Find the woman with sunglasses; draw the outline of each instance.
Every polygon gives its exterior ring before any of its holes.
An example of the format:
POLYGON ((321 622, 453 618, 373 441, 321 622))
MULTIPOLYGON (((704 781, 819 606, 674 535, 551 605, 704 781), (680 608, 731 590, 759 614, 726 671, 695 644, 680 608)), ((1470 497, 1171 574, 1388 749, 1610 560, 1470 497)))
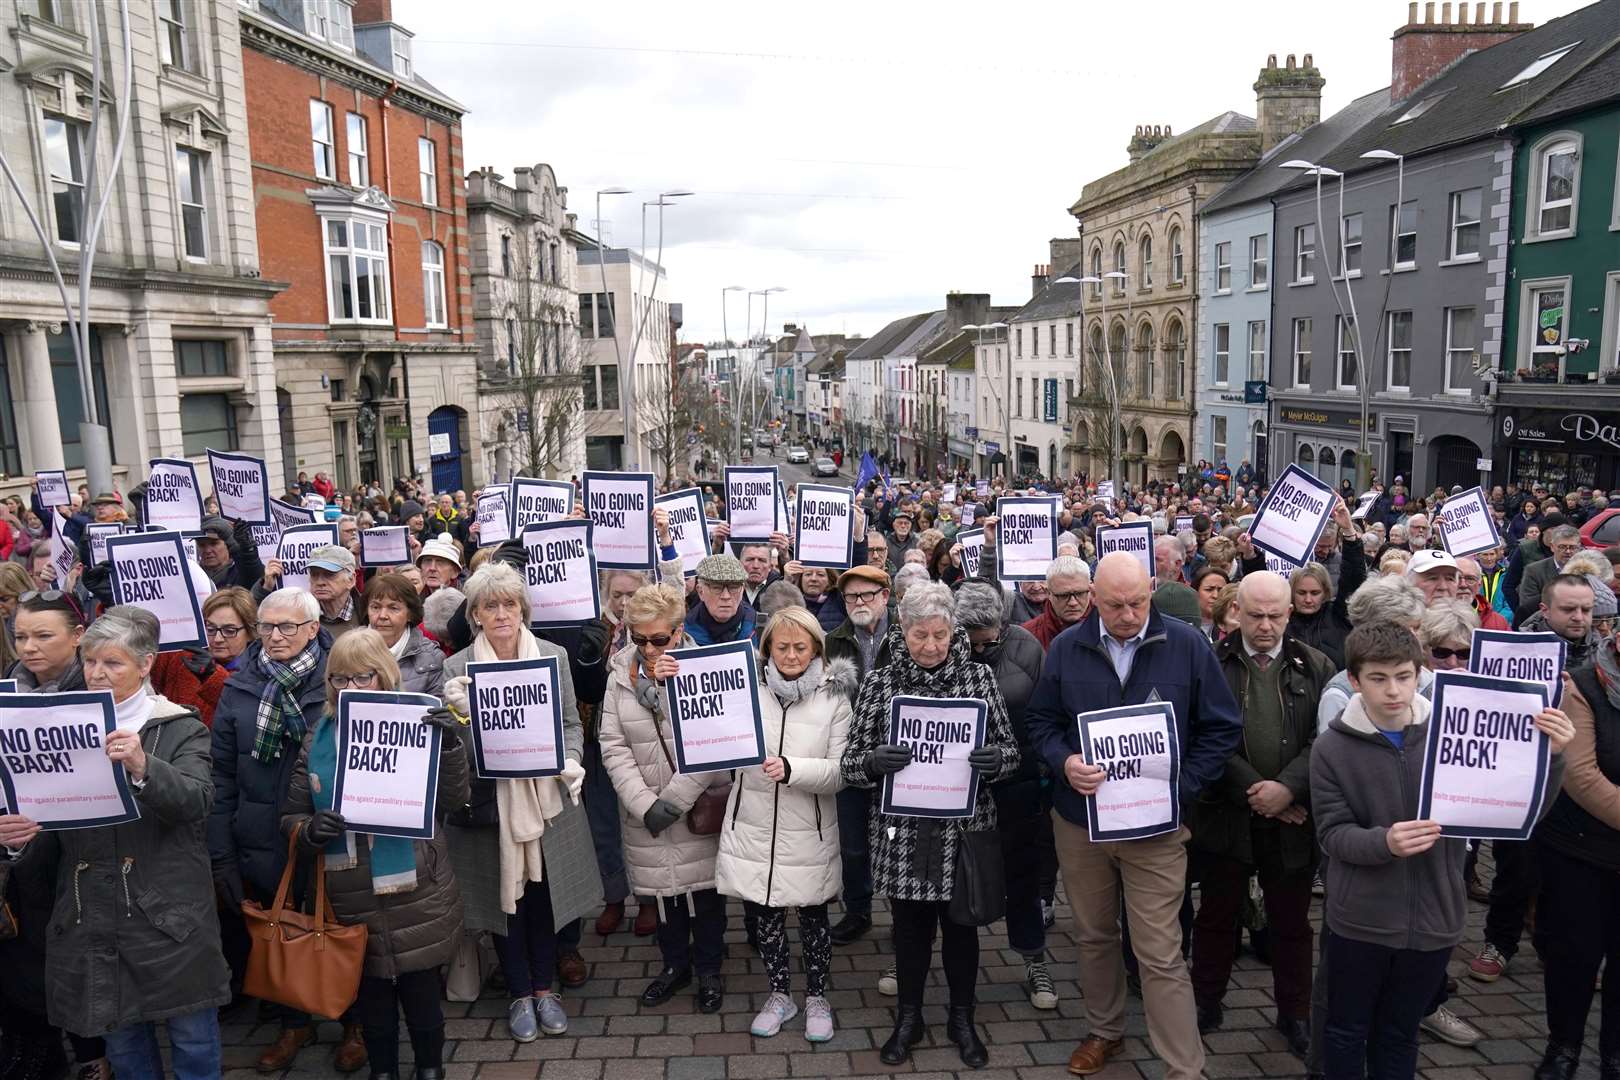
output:
POLYGON ((682 629, 687 609, 682 591, 663 584, 643 586, 627 602, 624 616, 632 643, 612 656, 599 733, 603 762, 618 796, 629 887, 637 895, 658 898, 658 936, 663 968, 641 994, 640 1003, 649 1008, 661 1005, 691 983, 694 967, 698 980, 698 1008, 705 1013, 717 1013, 723 1005, 724 987, 721 975, 726 924, 725 902, 715 889, 718 835, 693 833, 685 816, 707 789, 723 789, 730 777, 727 773, 677 774, 674 767, 673 732, 666 710, 663 682, 680 669, 667 650, 696 645, 682 629))
POLYGON ((247 589, 232 585, 210 594, 202 604, 207 648, 161 652, 154 664, 150 678, 153 689, 171 701, 195 709, 206 726, 212 727, 215 712, 225 685, 253 639, 257 607, 247 589))
POLYGON ((1434 672, 1449 671, 1467 671, 1470 659, 1472 632, 1479 627, 1479 616, 1470 603, 1460 600, 1437 600, 1427 609, 1418 628, 1417 635, 1426 657, 1425 667, 1434 672))
POLYGON ((525 1042, 566 1034, 569 1018, 555 986, 561 954, 576 947, 579 919, 602 909, 602 885, 588 821, 579 799, 583 783, 583 734, 568 654, 560 647, 530 632, 529 593, 522 574, 506 562, 492 560, 475 570, 464 586, 466 619, 477 634, 471 645, 445 660, 445 702, 462 717, 470 714, 468 664, 549 658, 557 660, 565 760, 563 775, 554 778, 476 779, 450 824, 450 855, 462 890, 466 933, 492 933, 508 994, 508 1030, 514 1041, 525 1042))

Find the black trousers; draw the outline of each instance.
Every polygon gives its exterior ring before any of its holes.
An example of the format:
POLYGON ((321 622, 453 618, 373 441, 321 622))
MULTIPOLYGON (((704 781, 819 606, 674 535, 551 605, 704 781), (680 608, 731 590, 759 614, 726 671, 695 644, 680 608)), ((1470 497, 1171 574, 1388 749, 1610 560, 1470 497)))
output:
POLYGON ((724 957, 724 936, 727 922, 726 901, 715 889, 705 889, 681 896, 659 898, 657 936, 665 967, 678 970, 694 967, 698 977, 719 975, 724 957))
POLYGON ((510 996, 514 1000, 551 989, 557 965, 559 950, 548 881, 529 881, 507 920, 507 935, 494 935, 497 953, 510 996))
POLYGON ((1535 849, 1536 843, 1533 839, 1521 842, 1492 840, 1492 849, 1495 862, 1495 875, 1492 882, 1484 935, 1486 942, 1494 946, 1509 960, 1517 953, 1531 901, 1536 894, 1540 881, 1540 870, 1535 849))
POLYGON ((371 1073, 399 1074, 399 1012, 403 1008, 418 1068, 442 1066, 444 1039, 444 1017, 441 1005, 441 986, 437 968, 399 974, 396 979, 363 977, 352 1011, 362 1025, 371 1073))
POLYGON ((921 1007, 928 973, 931 967, 936 926, 940 930, 942 966, 946 975, 951 1006, 968 1006, 974 1003, 979 957, 978 928, 954 923, 949 917, 947 902, 899 900, 891 901, 899 999, 901 1005, 921 1007))
POLYGON ((1328 939, 1326 952, 1331 969, 1325 1037, 1325 1074, 1328 1080, 1413 1080, 1417 1069, 1419 1024, 1430 1008, 1436 983, 1443 983, 1451 949, 1425 951, 1393 948, 1357 941, 1324 931, 1328 939))
MULTIPOLYGON (((1610 972, 1620 971, 1620 876, 1542 844, 1537 844, 1541 877, 1535 943, 1542 956, 1550 1044, 1575 1047, 1581 1046, 1600 965, 1607 964, 1610 972)), ((1607 987, 1602 997, 1599 1047, 1604 1060, 1620 1054, 1620 989, 1607 987)))
POLYGON ((1040 873, 1045 857, 1056 858, 1049 814, 1043 813, 1038 780, 1008 782, 991 788, 997 808, 997 822, 1002 841, 1005 867, 1006 921, 1009 947, 1027 959, 1041 959, 1045 955, 1046 937, 1041 908, 1040 873))

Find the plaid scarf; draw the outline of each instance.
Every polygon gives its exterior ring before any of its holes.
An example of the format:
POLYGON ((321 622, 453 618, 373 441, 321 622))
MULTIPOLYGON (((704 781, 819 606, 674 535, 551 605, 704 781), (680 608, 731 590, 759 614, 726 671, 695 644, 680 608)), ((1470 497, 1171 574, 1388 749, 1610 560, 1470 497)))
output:
POLYGON ((274 762, 282 754, 284 741, 301 742, 307 727, 297 696, 297 690, 318 665, 320 656, 318 641, 312 640, 300 653, 286 663, 274 660, 261 650, 258 663, 268 677, 261 695, 256 714, 256 734, 251 757, 258 762, 274 762))
POLYGON ((354 614, 354 597, 351 591, 345 598, 344 606, 336 616, 327 616, 322 610, 322 620, 326 622, 345 623, 351 620, 354 614))

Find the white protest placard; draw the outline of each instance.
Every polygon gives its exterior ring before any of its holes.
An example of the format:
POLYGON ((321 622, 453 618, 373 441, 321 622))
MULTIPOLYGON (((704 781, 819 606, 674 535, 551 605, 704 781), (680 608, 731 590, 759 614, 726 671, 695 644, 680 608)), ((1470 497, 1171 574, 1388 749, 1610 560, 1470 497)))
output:
POLYGON ((287 527, 314 522, 314 511, 273 499, 270 504, 272 522, 267 525, 257 525, 250 527, 261 563, 274 558, 281 534, 287 527))
POLYGON ((752 541, 768 541, 773 531, 777 531, 775 494, 777 481, 776 466, 726 466, 723 471, 725 496, 726 518, 730 525, 729 542, 752 541))
POLYGON ((752 642, 744 641, 667 651, 679 664, 679 672, 665 681, 666 702, 673 729, 677 773, 683 774, 712 772, 759 765, 766 757, 763 726, 758 697, 757 667, 752 642))
POLYGON ((85 532, 89 539, 89 547, 91 558, 91 566, 101 566, 106 560, 106 541, 109 536, 121 535, 125 527, 119 522, 90 522, 85 525, 85 532))
POLYGON ((794 518, 783 485, 778 481, 776 485, 776 516, 777 526, 776 531, 786 531, 794 518))
POLYGON ((990 493, 990 484, 988 480, 978 480, 975 485, 975 493, 978 498, 987 498, 990 493))
POLYGON ((512 479, 510 502, 511 536, 519 536, 527 525, 563 520, 570 517, 573 511, 575 488, 571 482, 522 477, 512 479))
POLYGON ((1133 556, 1142 564, 1150 580, 1155 577, 1154 539, 1151 521, 1139 520, 1111 527, 1097 528, 1096 533, 1096 551, 1099 560, 1111 553, 1122 551, 1133 556))
POLYGON ((1052 499, 1040 496, 1004 497, 997 504, 999 577, 1006 581, 1045 581, 1047 568, 1057 555, 1057 534, 1055 505, 1052 499))
POLYGON ((1180 532, 1193 530, 1194 515, 1179 515, 1174 518, 1172 532, 1179 534, 1180 532))
POLYGON ((1381 493, 1375 490, 1370 490, 1358 496, 1357 503, 1351 512, 1351 520, 1364 521, 1381 493))
POLYGON ((710 552, 710 541, 705 517, 703 513, 703 494, 701 488, 689 487, 658 496, 654 503, 655 508, 662 508, 666 511, 671 539, 676 552, 682 559, 684 576, 695 576, 697 566, 710 552))
POLYGON ((476 775, 489 780, 558 776, 564 767, 565 747, 558 659, 552 656, 525 660, 472 662, 466 668, 470 680, 469 697, 472 711, 469 721, 473 745, 473 763, 476 775))
POLYGON ((1567 644, 1557 633, 1500 631, 1478 628, 1472 631, 1468 671, 1487 677, 1536 682, 1546 687, 1549 702, 1556 708, 1560 706, 1563 686, 1562 677, 1567 659, 1567 644))
POLYGON ((247 455, 209 450, 207 454, 214 494, 218 502, 220 516, 254 525, 271 524, 270 500, 268 476, 264 460, 247 455))
POLYGON ((1330 486, 1294 465, 1289 465, 1273 486, 1252 521, 1249 532, 1255 546, 1301 565, 1311 558, 1318 538, 1334 512, 1336 494, 1330 486))
POLYGON ((987 703, 977 698, 933 698, 899 695, 890 700, 888 742, 912 748, 911 764, 885 777, 881 794, 881 813, 894 816, 964 818, 974 814, 979 778, 968 762, 968 755, 984 743, 987 720, 987 703))
POLYGON ((77 562, 77 548, 58 530, 50 538, 52 564, 55 576, 54 580, 58 587, 65 588, 67 580, 77 562))
POLYGON ((964 504, 961 510, 959 528, 967 528, 973 524, 977 516, 978 504, 970 502, 964 504))
MULTIPOLYGON (((183 552, 188 560, 193 563, 198 563, 198 554, 196 546, 197 537, 202 534, 180 534, 183 552)), ((174 532, 164 526, 149 525, 139 528, 125 528, 123 532, 174 532)), ((203 599, 213 591, 211 583, 208 591, 201 594, 199 599, 203 599)), ((194 588, 197 583, 197 577, 193 576, 194 588)), ((197 570, 202 570, 199 563, 197 570)))
POLYGON ((845 569, 852 565, 854 544, 854 492, 850 489, 816 484, 799 484, 795 530, 795 557, 803 566, 845 569))
POLYGON ((290 526, 282 531, 274 557, 281 562, 281 586, 308 590, 310 583, 308 564, 311 552, 321 547, 337 544, 338 529, 335 524, 322 522, 290 526))
POLYGON ((973 578, 978 577, 983 548, 986 539, 983 526, 976 529, 959 530, 955 541, 961 546, 962 571, 965 578, 973 578))
POLYGON ((422 713, 441 707, 440 699, 426 694, 343 690, 338 697, 338 758, 332 805, 351 832, 421 839, 433 838, 442 730, 421 720, 422 713))
POLYGON ((317 512, 325 511, 326 505, 325 497, 316 492, 306 492, 301 499, 301 505, 305 508, 317 512))
POLYGON ((1435 515, 1435 526, 1445 550, 1456 559, 1499 547, 1502 542, 1483 488, 1476 486, 1470 490, 1448 497, 1435 515))
POLYGON ((115 604, 135 604, 152 613, 160 622, 160 643, 163 650, 206 647, 206 640, 201 609, 189 569, 181 535, 173 532, 138 532, 106 537, 107 558, 111 565, 110 582, 115 604))
POLYGON ((477 496, 475 511, 475 520, 478 528, 477 543, 479 547, 495 546, 513 538, 512 520, 513 512, 510 487, 505 485, 482 489, 477 496))
POLYGON ((1548 705, 1547 689, 1541 682, 1505 679, 1452 671, 1437 672, 1416 817, 1441 824, 1444 836, 1527 841, 1538 818, 1546 793, 1551 743, 1534 725, 1534 718, 1548 705))
POLYGON ((652 570, 656 568, 657 556, 651 512, 655 491, 655 477, 650 473, 604 472, 588 471, 583 474, 583 496, 587 514, 593 526, 591 541, 598 564, 602 569, 652 570))
POLYGON ((537 628, 570 626, 592 621, 600 616, 599 563, 594 554, 596 530, 587 519, 570 519, 526 526, 521 535, 526 557, 524 572, 531 606, 530 627, 537 628))
POLYGON ((1179 794, 1180 746, 1173 705, 1160 701, 1078 714, 1077 721, 1084 760, 1105 770, 1105 778, 1095 794, 1087 797, 1089 838, 1095 843, 1144 838, 1174 831, 1180 827, 1181 813, 1179 794))
POLYGON ((1113 480, 1105 480, 1097 483, 1095 493, 1097 498, 1111 501, 1115 496, 1115 486, 1113 480))
POLYGON ((40 504, 47 509, 63 506, 71 506, 72 497, 65 470, 44 470, 34 472, 40 504))
POLYGON ((408 528, 403 525, 391 526, 379 526, 360 531, 359 535, 360 549, 359 565, 369 568, 398 566, 411 563, 408 541, 408 528))
POLYGON ((1263 554, 1267 570, 1277 573, 1285 577, 1290 576, 1301 565, 1288 560, 1284 559, 1272 552, 1266 550, 1263 554))
POLYGON ((953 503, 957 501, 958 485, 954 483, 945 483, 942 488, 941 503, 953 503))
POLYGON ((190 461, 182 459, 152 459, 149 463, 149 474, 145 496, 144 523, 150 526, 157 526, 179 532, 197 532, 201 530, 202 504, 195 468, 190 461))
POLYGON ((140 815, 123 766, 108 759, 103 742, 116 728, 114 705, 110 691, 79 691, 49 694, 0 693, 0 780, 9 812, 29 818, 48 831, 113 825, 138 819, 140 815))

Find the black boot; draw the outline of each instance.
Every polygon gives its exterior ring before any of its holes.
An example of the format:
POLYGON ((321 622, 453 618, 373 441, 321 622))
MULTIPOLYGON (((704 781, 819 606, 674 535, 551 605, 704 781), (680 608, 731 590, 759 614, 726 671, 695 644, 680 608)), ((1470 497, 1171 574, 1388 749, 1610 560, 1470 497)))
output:
POLYGON ((1534 1071, 1533 1080, 1573 1080, 1578 1069, 1581 1051, 1580 1045, 1571 1047, 1549 1042, 1547 1049, 1542 1060, 1534 1071))
POLYGON ((926 1031, 920 1006, 901 1005, 897 1008, 896 1023, 892 1034, 880 1049, 880 1061, 887 1065, 903 1065, 909 1058, 910 1050, 925 1037, 926 1031))
POLYGON ((445 1037, 443 1025, 432 1028, 409 1031, 416 1064, 414 1073, 416 1080, 444 1080, 445 1073, 442 1064, 445 1037))
POLYGON ((971 1068, 981 1068, 988 1062, 988 1051, 977 1034, 974 1019, 974 1005, 952 1006, 948 1009, 947 1036, 958 1048, 961 1061, 971 1068))
POLYGON ((1620 1055, 1611 1054, 1602 1058, 1600 1065, 1600 1080, 1620 1080, 1620 1055))

